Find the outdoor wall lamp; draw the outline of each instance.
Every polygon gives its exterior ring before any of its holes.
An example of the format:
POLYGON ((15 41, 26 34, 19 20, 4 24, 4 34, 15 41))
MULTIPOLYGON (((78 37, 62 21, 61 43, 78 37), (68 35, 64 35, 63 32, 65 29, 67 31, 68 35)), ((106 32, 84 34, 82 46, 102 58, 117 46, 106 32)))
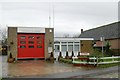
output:
POLYGON ((49 45, 50 47, 52 43, 49 39, 49 45))
POLYGON ((12 46, 14 44, 12 40, 10 43, 12 46))

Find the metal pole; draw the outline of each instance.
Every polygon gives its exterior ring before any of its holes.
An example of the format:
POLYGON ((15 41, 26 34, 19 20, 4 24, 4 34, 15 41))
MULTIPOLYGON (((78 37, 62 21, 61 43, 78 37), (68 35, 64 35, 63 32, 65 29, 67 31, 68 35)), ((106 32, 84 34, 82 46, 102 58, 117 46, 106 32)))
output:
POLYGON ((49 29, 51 26, 51 1, 49 0, 49 29))
POLYGON ((102 37, 102 57, 104 57, 103 55, 104 49, 103 51, 104 41, 104 37, 102 37))

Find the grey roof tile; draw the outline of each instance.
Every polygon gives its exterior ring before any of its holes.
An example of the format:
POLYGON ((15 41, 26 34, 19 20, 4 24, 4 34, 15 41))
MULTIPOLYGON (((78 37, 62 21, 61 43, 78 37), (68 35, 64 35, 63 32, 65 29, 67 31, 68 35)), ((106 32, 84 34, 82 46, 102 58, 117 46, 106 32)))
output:
POLYGON ((96 40, 100 40, 100 37, 103 36, 106 38, 104 39, 111 39, 116 38, 120 38, 120 29, 119 25, 120 27, 120 22, 116 22, 111 24, 110 24, 99 27, 88 30, 84 31, 80 36, 80 38, 94 38, 96 40))

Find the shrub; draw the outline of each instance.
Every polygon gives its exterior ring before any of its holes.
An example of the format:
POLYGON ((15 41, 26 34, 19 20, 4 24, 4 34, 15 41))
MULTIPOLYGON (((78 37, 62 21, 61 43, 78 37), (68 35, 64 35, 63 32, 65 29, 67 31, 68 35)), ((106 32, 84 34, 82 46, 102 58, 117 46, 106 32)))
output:
POLYGON ((66 51, 66 55, 65 58, 68 59, 69 58, 68 53, 68 51, 66 51))
POLYGON ((60 58, 64 58, 62 57, 62 53, 60 51, 58 58, 58 62, 60 59, 60 58))
MULTIPOLYGON (((92 52, 90 53, 90 57, 102 57, 102 53, 101 50, 96 48, 97 49, 92 49, 92 52)), ((103 54, 104 58, 105 57, 111 56, 108 54, 107 55, 105 51, 103 54)))
POLYGON ((80 57, 80 53, 79 51, 77 57, 80 57))

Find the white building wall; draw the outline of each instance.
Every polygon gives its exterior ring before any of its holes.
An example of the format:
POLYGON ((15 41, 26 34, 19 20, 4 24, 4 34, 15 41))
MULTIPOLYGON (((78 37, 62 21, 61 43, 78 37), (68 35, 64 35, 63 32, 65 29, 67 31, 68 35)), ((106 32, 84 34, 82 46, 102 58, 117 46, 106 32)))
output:
POLYGON ((83 40, 93 40, 93 38, 54 38, 54 49, 55 47, 55 45, 59 45, 59 47, 60 47, 58 52, 57 53, 55 49, 54 51, 54 58, 55 58, 60 54, 58 53, 62 52, 62 55, 64 59, 66 55, 66 51, 67 51, 68 51, 68 55, 71 56, 72 55, 72 51, 69 51, 68 47, 69 49, 69 45, 72 45, 68 42, 72 42, 74 55, 75 56, 79 55, 78 54, 79 51, 80 53, 80 41, 83 40), (62 45, 67 45, 67 49, 68 50, 64 51, 62 51, 62 45), (77 51, 75 51, 75 45, 78 45, 79 46, 79 50, 77 51), (66 42, 66 44, 62 44, 62 42, 66 42), (60 43, 57 43, 58 42, 60 43))

